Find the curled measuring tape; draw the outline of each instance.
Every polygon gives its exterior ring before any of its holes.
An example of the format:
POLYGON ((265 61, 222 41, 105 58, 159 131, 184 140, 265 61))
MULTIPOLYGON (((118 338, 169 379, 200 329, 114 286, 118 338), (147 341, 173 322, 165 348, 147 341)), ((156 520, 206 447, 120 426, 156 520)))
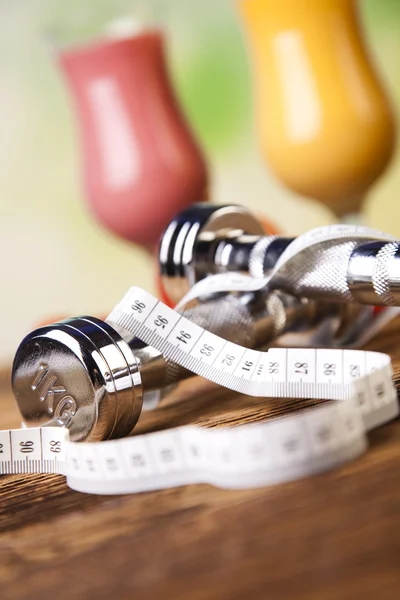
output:
POLYGON ((189 426, 116 440, 92 443, 69 442, 67 430, 60 428, 34 428, 0 432, 0 473, 53 472, 67 475, 67 484, 78 491, 102 494, 132 493, 195 483, 208 483, 223 487, 238 488, 280 483, 329 469, 353 459, 363 453, 367 446, 366 432, 396 417, 399 413, 397 395, 393 385, 390 358, 384 354, 352 350, 328 349, 270 349, 264 352, 248 349, 222 339, 193 323, 140 288, 135 287, 130 290, 108 317, 108 321, 155 347, 165 356, 205 378, 239 392, 254 396, 333 399, 337 401, 264 422, 223 429, 211 429, 189 426))
POLYGON ((283 252, 267 276, 263 275, 263 267, 257 255, 260 248, 262 257, 265 246, 271 241, 262 237, 254 249, 250 267, 250 275, 232 271, 211 275, 197 282, 179 303, 177 308, 205 294, 234 291, 258 291, 272 285, 278 279, 280 289, 288 286, 291 293, 296 289, 296 284, 301 283, 300 291, 304 297, 311 297, 317 292, 328 292, 330 300, 351 301, 352 297, 346 278, 348 261, 352 250, 359 243, 371 241, 395 241, 395 236, 367 227, 337 224, 321 227, 308 231, 294 239, 283 252), (308 295, 312 289, 313 294, 308 295))

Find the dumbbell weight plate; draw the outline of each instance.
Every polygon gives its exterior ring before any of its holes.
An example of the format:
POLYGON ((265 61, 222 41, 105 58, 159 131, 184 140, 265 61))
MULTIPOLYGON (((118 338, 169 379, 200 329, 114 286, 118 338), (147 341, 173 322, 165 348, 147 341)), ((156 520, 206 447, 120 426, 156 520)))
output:
POLYGON ((176 304, 198 280, 207 274, 203 271, 205 262, 201 254, 200 245, 202 241, 207 240, 212 241, 228 231, 234 231, 250 235, 264 235, 264 229, 259 220, 243 207, 234 205, 216 206, 200 204, 195 204, 188 209, 178 214, 168 226, 161 239, 159 250, 159 259, 160 279, 163 295, 167 297, 172 304, 176 304))

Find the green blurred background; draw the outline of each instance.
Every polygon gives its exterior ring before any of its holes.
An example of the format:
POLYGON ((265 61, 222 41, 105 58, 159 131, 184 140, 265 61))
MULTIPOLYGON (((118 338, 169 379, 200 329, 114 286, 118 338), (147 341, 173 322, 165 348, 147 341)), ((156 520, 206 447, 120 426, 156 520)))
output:
MULTIPOLYGON (((83 0, 3 0, 0 4, 0 274, 2 285, 0 363, 9 360, 21 339, 38 321, 51 315, 84 313, 105 314, 131 284, 137 284, 154 290, 153 269, 149 258, 127 243, 116 239, 101 228, 88 214, 80 187, 78 146, 72 113, 64 83, 52 59, 44 34, 50 23, 60 22, 82 8, 83 0)), ((254 130, 250 73, 243 36, 234 0, 160 0, 169 33, 169 60, 180 100, 212 164, 212 198, 216 203, 235 202, 263 211, 286 233, 296 234, 315 226, 332 222, 334 218, 328 211, 310 200, 295 197, 273 180, 259 154, 254 130)), ((359 0, 368 41, 396 110, 400 104, 400 0, 359 0)), ((396 201, 400 190, 400 160, 398 152, 389 170, 372 191, 366 206, 366 219, 369 224, 400 236, 400 204, 396 201)), ((109 10, 125 12, 134 2, 111 0, 91 0, 89 9, 100 17, 109 10)))

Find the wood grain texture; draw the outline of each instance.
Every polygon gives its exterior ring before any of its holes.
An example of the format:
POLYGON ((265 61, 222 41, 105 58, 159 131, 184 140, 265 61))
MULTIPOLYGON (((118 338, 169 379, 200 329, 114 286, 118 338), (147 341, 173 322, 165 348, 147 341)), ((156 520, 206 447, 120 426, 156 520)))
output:
MULTIPOLYGON (((67 488, 63 476, 12 476, 0 478, 0 579, 2 599, 131 599, 170 598, 175 600, 250 599, 351 600, 363 599, 398 600, 400 588, 400 422, 396 421, 370 434, 370 449, 363 457, 337 470, 289 484, 244 491, 227 491, 199 485, 129 496, 100 497, 77 493, 67 488)), ((298 401, 268 401, 235 395, 197 379, 185 383, 163 407, 142 417, 137 433, 189 423, 218 426, 262 419, 299 408, 298 401)), ((390 352, 394 360, 396 382, 400 385, 400 319, 368 346, 390 352)), ((10 392, 7 372, 0 375, 0 411, 2 428, 19 426, 19 416, 10 392)))

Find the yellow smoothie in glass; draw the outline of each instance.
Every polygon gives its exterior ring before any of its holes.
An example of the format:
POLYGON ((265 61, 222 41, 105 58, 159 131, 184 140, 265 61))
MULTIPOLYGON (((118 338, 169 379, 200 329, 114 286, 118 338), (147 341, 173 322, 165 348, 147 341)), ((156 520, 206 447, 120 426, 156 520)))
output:
POLYGON ((240 7, 248 31, 252 53, 259 130, 263 152, 272 171, 287 187, 304 196, 315 198, 332 209, 338 217, 359 211, 366 193, 388 164, 394 149, 395 125, 393 114, 370 57, 361 31, 356 2, 352 0, 241 0, 240 7))

